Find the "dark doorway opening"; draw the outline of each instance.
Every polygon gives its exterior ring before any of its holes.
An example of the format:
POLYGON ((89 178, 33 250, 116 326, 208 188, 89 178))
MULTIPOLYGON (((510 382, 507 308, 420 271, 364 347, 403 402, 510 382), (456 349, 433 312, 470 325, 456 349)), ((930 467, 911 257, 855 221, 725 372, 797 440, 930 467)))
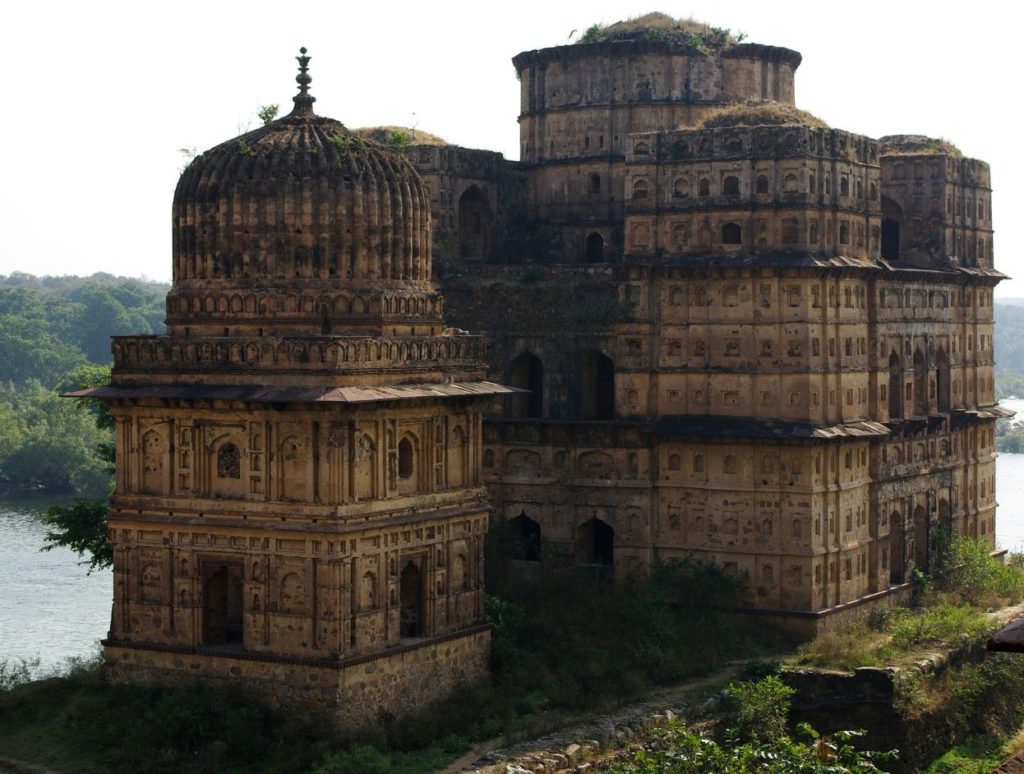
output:
POLYGON ((400 581, 400 636, 404 638, 423 637, 423 591, 422 574, 420 569, 414 561, 408 561, 401 572, 400 581))
POLYGON ((541 526, 523 512, 518 516, 508 521, 506 554, 509 559, 538 562, 541 558, 541 526))
POLYGON ((937 407, 940 412, 948 412, 951 406, 950 397, 950 368, 949 359, 944 349, 940 348, 937 352, 935 357, 936 363, 936 375, 937 407))
POLYGON ((891 198, 881 196, 881 207, 883 217, 881 227, 881 243, 880 248, 882 258, 895 261, 900 260, 900 234, 903 217, 902 208, 891 198))
POLYGON ((599 263, 604 261, 604 239, 600 233, 594 232, 589 235, 586 240, 585 256, 588 263, 599 263))
POLYGON ((459 199, 458 214, 459 248, 461 258, 483 260, 486 256, 488 245, 488 234, 490 219, 490 214, 487 199, 479 187, 474 185, 467 189, 459 199))
POLYGON ((577 564, 585 565, 599 565, 612 566, 614 562, 614 529, 607 523, 594 517, 577 528, 576 545, 577 564))
POLYGON ((543 365, 540 359, 531 353, 525 352, 515 358, 510 365, 510 385, 520 389, 529 390, 529 394, 519 394, 512 397, 512 416, 518 418, 543 418, 543 400, 544 386, 543 365))
POLYGON ((914 414, 917 416, 926 416, 928 413, 928 379, 925 359, 920 350, 915 350, 913 359, 914 377, 914 414))
POLYGON ((243 568, 241 563, 219 562, 203 562, 203 634, 202 641, 204 645, 234 645, 241 646, 243 642, 243 568))
POLYGON ((902 517, 899 512, 895 511, 890 515, 890 566, 891 570, 890 579, 891 584, 902 584, 905 579, 905 562, 904 527, 902 521, 902 517))
POLYGON ((923 571, 927 571, 929 567, 929 531, 928 527, 927 514, 923 506, 919 505, 914 509, 913 517, 914 521, 914 548, 915 568, 923 571))
POLYGON ((894 350, 889 357, 889 384, 888 393, 889 413, 890 419, 898 419, 903 417, 903 406, 904 402, 903 391, 901 362, 899 357, 894 350))
POLYGON ((583 353, 581 360, 581 394, 580 415, 583 420, 613 420, 615 416, 615 398, 614 365, 611 359, 602 353, 595 351, 583 353))

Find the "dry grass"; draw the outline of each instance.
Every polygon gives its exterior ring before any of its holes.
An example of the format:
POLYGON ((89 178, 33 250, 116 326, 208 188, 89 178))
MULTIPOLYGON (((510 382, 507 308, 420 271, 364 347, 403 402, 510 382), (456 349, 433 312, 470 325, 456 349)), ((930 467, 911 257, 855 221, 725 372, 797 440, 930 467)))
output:
POLYGON ((829 128, 824 121, 810 113, 792 106, 772 101, 748 101, 736 103, 708 113, 698 125, 698 128, 707 128, 770 125, 807 125, 823 128, 829 128))
POLYGON ((578 39, 577 43, 617 42, 639 40, 662 40, 704 51, 717 51, 734 46, 745 37, 742 33, 734 35, 730 29, 716 27, 690 17, 686 18, 675 18, 662 12, 654 12, 617 22, 610 25, 594 24, 578 39))
POLYGON ((900 155, 947 154, 959 159, 963 157, 962 151, 950 141, 944 138, 933 138, 922 135, 892 135, 883 137, 879 141, 883 155, 900 155))
POLYGON ((1004 757, 1010 757, 1024 750, 1024 728, 1019 728, 1013 736, 1006 740, 1002 750, 1004 757))
POLYGON ((356 134, 370 140, 384 144, 389 144, 395 133, 401 133, 408 136, 410 145, 448 146, 448 142, 440 137, 418 129, 400 126, 377 126, 373 127, 363 127, 351 130, 356 134))

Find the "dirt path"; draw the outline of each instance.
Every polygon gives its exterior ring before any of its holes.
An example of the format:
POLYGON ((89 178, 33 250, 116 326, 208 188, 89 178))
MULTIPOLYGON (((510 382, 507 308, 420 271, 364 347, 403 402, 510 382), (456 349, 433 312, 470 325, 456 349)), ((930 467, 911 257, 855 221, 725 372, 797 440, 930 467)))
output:
POLYGON ((732 662, 724 669, 702 678, 653 691, 643 700, 620 708, 610 713, 579 720, 544 736, 505 747, 498 747, 505 740, 498 738, 475 744, 473 749, 442 770, 441 774, 458 774, 464 772, 480 774, 504 774, 507 765, 527 757, 545 758, 553 754, 563 754, 569 746, 597 742, 604 748, 617 746, 628 742, 638 727, 648 724, 654 715, 664 715, 668 711, 678 715, 687 714, 697 700, 714 702, 715 698, 706 696, 707 690, 738 677, 747 660, 732 662))

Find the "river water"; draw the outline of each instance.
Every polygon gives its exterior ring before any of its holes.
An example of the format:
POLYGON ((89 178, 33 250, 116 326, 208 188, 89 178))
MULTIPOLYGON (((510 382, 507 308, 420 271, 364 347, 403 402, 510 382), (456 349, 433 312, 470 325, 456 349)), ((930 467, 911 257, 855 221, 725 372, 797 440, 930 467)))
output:
MULTIPOLYGON (((14 499, 0 499, 0 659, 39 659, 43 670, 60 666, 69 657, 89 656, 96 652, 99 639, 105 636, 109 625, 112 590, 111 571, 105 570, 88 573, 75 553, 65 548, 41 553, 46 530, 41 521, 42 512, 52 504, 65 504, 67 500, 39 495, 14 499)), ((1024 553, 1024 454, 1000 454, 997 464, 997 495, 999 506, 997 521, 998 546, 1024 553)), ((1024 414, 1024 400, 1003 402, 1024 414)))
POLYGON ((25 497, 0 499, 0 659, 39 659, 44 671, 62 664, 68 657, 87 657, 96 652, 98 640, 106 635, 109 624, 112 593, 112 577, 109 569, 88 573, 77 554, 67 548, 42 552, 46 530, 40 518, 46 508, 55 504, 67 504, 68 498, 37 495, 25 497))

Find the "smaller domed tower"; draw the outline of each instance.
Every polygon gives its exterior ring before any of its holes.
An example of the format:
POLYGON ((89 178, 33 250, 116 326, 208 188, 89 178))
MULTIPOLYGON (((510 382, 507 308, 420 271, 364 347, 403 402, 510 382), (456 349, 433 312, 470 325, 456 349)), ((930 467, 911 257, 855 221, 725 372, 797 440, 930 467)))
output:
POLYGON ((350 133, 341 123, 315 115, 304 48, 292 114, 202 153, 183 173, 174 197, 174 284, 168 296, 168 335, 115 338, 112 385, 84 393, 106 401, 116 422, 116 485, 108 521, 114 553, 114 603, 110 636, 104 641, 108 670, 117 679, 242 679, 295 706, 320 708, 349 725, 408 711, 486 673, 490 638, 482 607, 482 546, 489 513, 481 480, 481 402, 509 390, 483 380, 482 340, 443 328, 441 297, 430 281, 430 212, 423 184, 403 155, 350 133))

